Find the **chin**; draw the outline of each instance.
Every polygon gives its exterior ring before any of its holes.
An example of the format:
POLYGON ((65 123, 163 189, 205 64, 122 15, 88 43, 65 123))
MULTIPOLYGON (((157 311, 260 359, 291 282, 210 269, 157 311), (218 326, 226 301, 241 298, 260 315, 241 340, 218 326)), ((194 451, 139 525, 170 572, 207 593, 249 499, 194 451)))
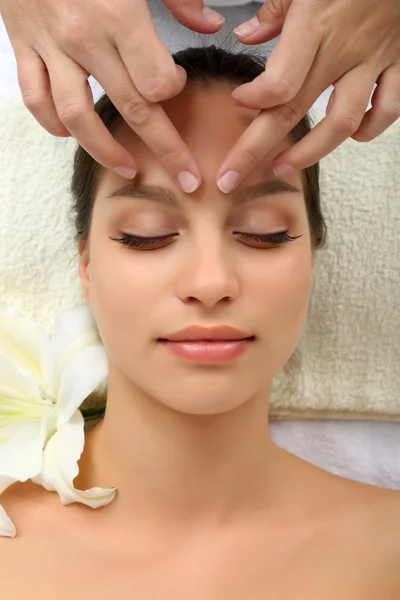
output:
POLYGON ((234 385, 232 379, 229 385, 225 385, 217 386, 215 382, 208 388, 204 385, 198 386, 192 386, 178 390, 172 386, 169 389, 168 398, 165 393, 158 396, 160 402, 172 409, 179 412, 192 415, 214 415, 226 413, 236 409, 250 399, 254 393, 254 390, 250 390, 248 386, 234 385))
POLYGON ((209 401, 208 402, 188 403, 188 402, 177 405, 176 402, 174 406, 168 404, 168 407, 174 410, 183 414, 190 415, 206 416, 219 415, 227 413, 239 407, 243 402, 236 405, 232 405, 231 403, 223 402, 217 402, 213 403, 209 401))

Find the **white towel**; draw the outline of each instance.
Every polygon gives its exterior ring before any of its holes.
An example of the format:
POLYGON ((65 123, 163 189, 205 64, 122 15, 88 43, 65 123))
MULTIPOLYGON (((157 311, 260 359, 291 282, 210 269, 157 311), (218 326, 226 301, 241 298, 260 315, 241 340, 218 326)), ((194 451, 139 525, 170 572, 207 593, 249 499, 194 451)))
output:
MULTIPOLYGON (((400 419, 400 301, 400 205, 398 194, 400 183, 400 121, 376 140, 364 145, 349 140, 323 162, 321 179, 323 204, 329 230, 328 247, 317 254, 316 274, 308 322, 300 348, 302 357, 300 368, 293 379, 278 376, 271 404, 271 415, 277 417, 400 419)), ((1 212, 0 233, 0 299, 14 305, 36 320, 48 333, 52 333, 55 315, 58 311, 84 302, 77 273, 77 264, 71 261, 74 249, 68 215, 71 202, 67 191, 75 140, 53 137, 40 127, 20 101, 0 105, 1 156, 0 191, 1 212)))
POLYGON ((301 375, 298 384, 298 399, 294 399, 287 391, 274 399, 273 414, 311 417, 318 412, 322 418, 326 417, 400 420, 400 168, 400 120, 369 144, 362 144, 349 139, 321 163, 321 189, 323 210, 326 216, 329 234, 327 248, 317 253, 317 266, 308 322, 301 345, 302 357, 301 375))
MULTIPOLYGON (((326 419, 322 420, 287 420, 283 421, 271 420, 269 432, 278 445, 320 467, 348 478, 390 488, 400 489, 400 424, 388 422, 326 419)), ((20 97, 16 74, 15 60, 0 17, 0 101, 9 98, 16 100, 20 97)), ((241 10, 247 10, 247 14, 240 15, 240 19, 236 17, 236 23, 252 16, 254 11, 251 4, 241 10)), ((21 164, 20 169, 21 177, 26 177, 30 167, 26 164, 21 164)), ((5 210, 4 197, 0 195, 0 223, 5 210)), ((35 307, 41 307, 40 294, 36 301, 32 301, 35 307)), ((161 20, 160 24, 162 28, 171 28, 170 20, 167 25, 161 20)), ((327 94, 323 94, 322 109, 326 106, 327 94)), ((2 271, 0 263, 0 286, 2 279, 2 271)), ((169 38, 170 34, 164 33, 164 38, 169 38)), ((52 176, 50 184, 55 183, 52 176)), ((34 177, 35 173, 30 172, 30 176, 34 177)), ((59 187, 55 186, 55 194, 59 187)), ((0 248, 2 243, 2 238, 0 238, 0 248)), ((0 162, 1 167, 6 167, 0 162)))

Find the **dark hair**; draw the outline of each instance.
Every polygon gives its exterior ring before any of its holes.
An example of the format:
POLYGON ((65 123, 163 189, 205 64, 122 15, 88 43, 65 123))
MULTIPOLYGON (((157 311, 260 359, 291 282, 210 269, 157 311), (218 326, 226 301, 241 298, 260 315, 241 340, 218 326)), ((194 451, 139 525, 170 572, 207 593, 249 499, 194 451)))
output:
MULTIPOLYGON (((241 49, 239 53, 213 45, 205 45, 201 39, 200 46, 187 48, 172 55, 176 64, 182 66, 187 74, 187 86, 212 86, 219 83, 235 86, 251 81, 264 72, 266 57, 258 53, 254 47, 241 49)), ((76 245, 80 242, 86 246, 89 240, 94 201, 99 180, 100 165, 79 145, 74 155, 73 170, 70 189, 73 199, 71 215, 71 224, 76 245)), ((323 247, 326 239, 326 225, 320 208, 319 167, 318 163, 302 171, 305 201, 312 241, 315 248, 323 247)), ((105 93, 95 104, 95 110, 107 128, 112 134, 123 118, 105 93)), ((297 348, 283 367, 283 377, 278 384, 289 386, 292 394, 297 394, 298 390, 297 378, 300 372, 301 356, 297 348)), ((85 400, 85 408, 81 407, 86 423, 99 418, 104 414, 105 406, 98 407, 100 398, 106 403, 107 391, 101 386, 85 400)), ((311 117, 306 114, 290 132, 289 137, 294 143, 303 138, 311 129, 311 117)))
MULTIPOLYGON (((260 56, 252 49, 237 53, 212 45, 211 46, 190 47, 172 54, 176 64, 184 68, 187 74, 187 85, 198 86, 210 86, 220 83, 229 84, 235 86, 252 81, 265 70, 265 57, 260 56)), ((70 189, 73 199, 72 214, 75 243, 88 242, 93 208, 99 176, 100 165, 79 145, 74 156, 73 171, 70 189)), ((326 225, 320 208, 319 167, 318 163, 303 170, 303 180, 305 200, 312 240, 315 248, 322 247, 326 238, 326 225)), ((105 93, 95 104, 95 110, 111 134, 123 118, 105 93)), ((311 121, 309 115, 305 115, 290 133, 289 137, 294 143, 303 138, 311 129, 311 121)))

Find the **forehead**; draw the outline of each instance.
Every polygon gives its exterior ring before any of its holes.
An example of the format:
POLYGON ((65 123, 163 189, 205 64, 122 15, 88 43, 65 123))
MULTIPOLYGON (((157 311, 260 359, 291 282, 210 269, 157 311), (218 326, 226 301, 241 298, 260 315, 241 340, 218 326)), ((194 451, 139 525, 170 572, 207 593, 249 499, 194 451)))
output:
MULTIPOLYGON (((211 87, 188 86, 177 96, 161 103, 163 109, 194 157, 201 172, 203 181, 209 179, 215 185, 216 172, 229 151, 254 119, 259 115, 260 111, 238 106, 231 100, 232 86, 218 84, 211 87)), ((146 179, 148 175, 155 176, 156 171, 162 170, 166 173, 158 159, 133 130, 124 122, 120 122, 115 129, 114 136, 136 159, 141 175, 146 179)), ((246 179, 246 183, 254 183, 273 177, 272 168, 272 160, 279 152, 290 145, 290 140, 284 139, 281 143, 268 153, 246 179)), ((301 185, 301 173, 296 173, 292 176, 294 185, 301 185)), ((157 139, 157 131, 153 131, 150 136, 157 139)))

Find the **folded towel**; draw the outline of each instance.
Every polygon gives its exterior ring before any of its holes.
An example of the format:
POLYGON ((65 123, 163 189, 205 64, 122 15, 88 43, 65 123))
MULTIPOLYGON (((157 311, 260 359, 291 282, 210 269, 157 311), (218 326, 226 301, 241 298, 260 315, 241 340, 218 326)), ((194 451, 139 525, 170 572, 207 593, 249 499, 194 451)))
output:
POLYGON ((317 254, 315 279, 307 326, 300 346, 301 362, 297 385, 298 397, 294 400, 286 384, 273 398, 272 413, 278 417, 331 418, 377 420, 400 420, 400 171, 398 167, 400 156, 400 120, 382 135, 368 144, 361 144, 350 139, 321 162, 321 188, 322 204, 329 232, 327 247, 317 254))
MULTIPOLYGON (((317 254, 315 280, 307 326, 299 348, 298 363, 292 370, 277 377, 271 400, 271 418, 294 418, 400 420, 400 279, 399 274, 400 244, 400 171, 398 167, 400 156, 400 121, 368 145, 349 140, 321 163, 322 202, 329 231, 328 246, 317 254)), ((51 137, 42 129, 19 100, 0 104, 0 154, 2 167, 0 173, 0 299, 14 306, 38 323, 49 336, 53 331, 55 315, 61 310, 84 303, 74 258, 73 231, 69 220, 70 200, 68 190, 75 140, 51 137)))

